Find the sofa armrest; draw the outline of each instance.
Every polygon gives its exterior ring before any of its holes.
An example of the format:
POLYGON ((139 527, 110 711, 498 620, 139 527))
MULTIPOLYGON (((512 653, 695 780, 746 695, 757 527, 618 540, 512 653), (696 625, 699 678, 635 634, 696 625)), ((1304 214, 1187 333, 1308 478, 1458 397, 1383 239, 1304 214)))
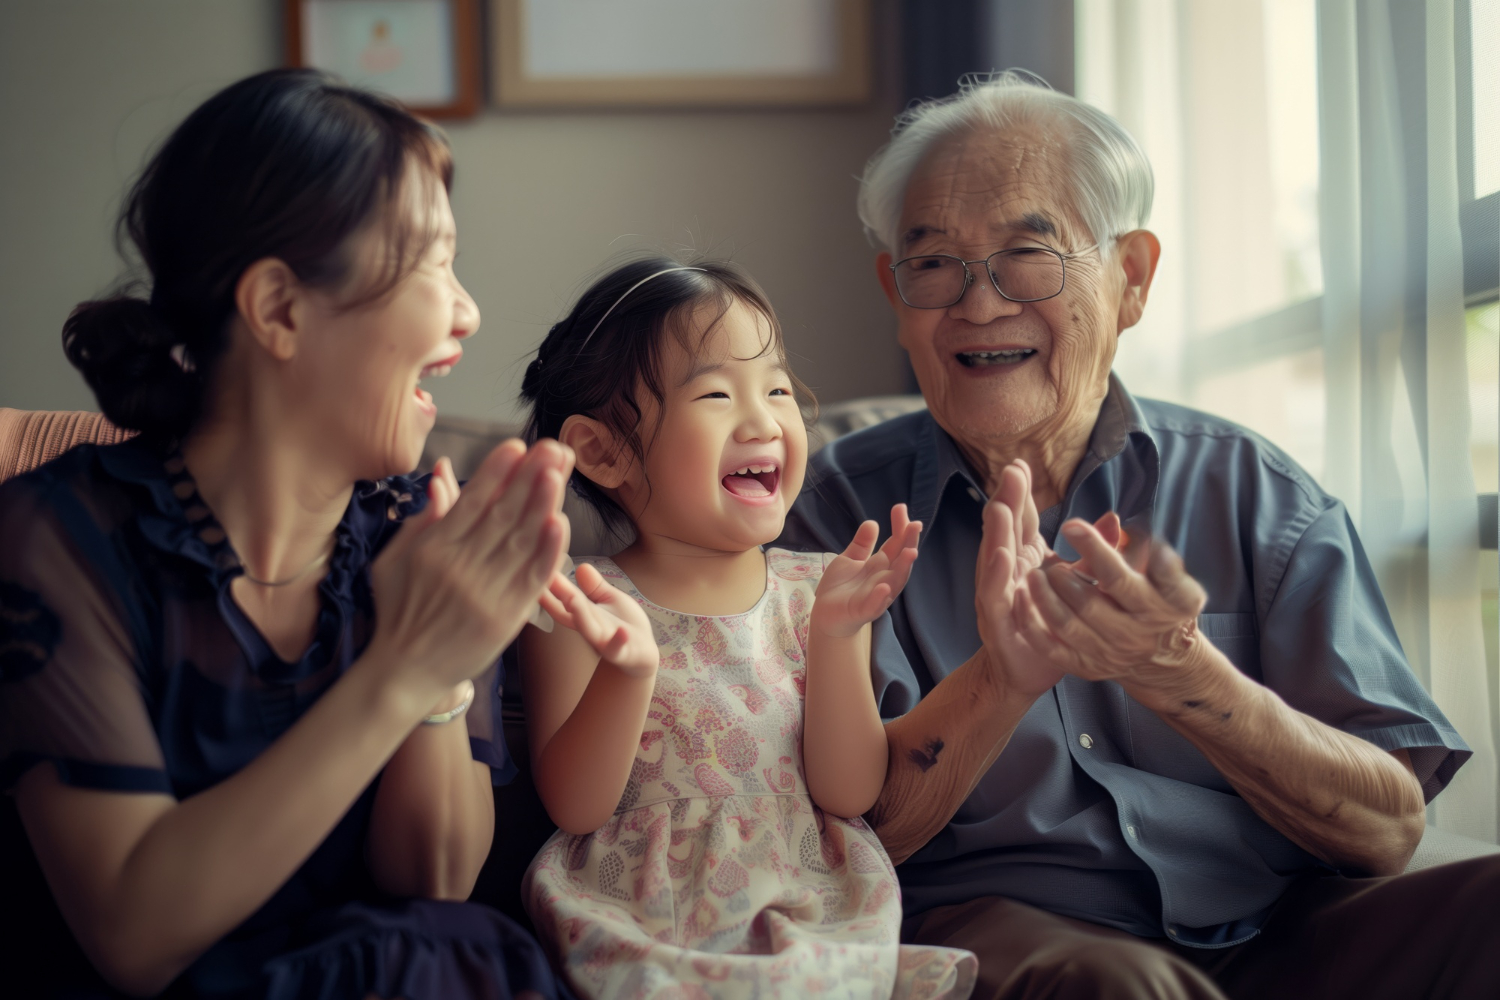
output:
POLYGON ((1448 832, 1428 825, 1414 855, 1404 871, 1408 873, 1435 866, 1500 853, 1500 846, 1461 835, 1448 832))
POLYGON ((0 407, 0 482, 25 473, 59 456, 76 446, 87 443, 109 445, 125 440, 134 434, 111 423, 101 413, 85 411, 30 411, 0 407))

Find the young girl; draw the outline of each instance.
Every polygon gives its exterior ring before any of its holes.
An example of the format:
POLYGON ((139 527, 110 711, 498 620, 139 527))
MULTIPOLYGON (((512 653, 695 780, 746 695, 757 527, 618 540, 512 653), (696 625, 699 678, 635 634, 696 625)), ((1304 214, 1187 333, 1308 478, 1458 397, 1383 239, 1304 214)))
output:
POLYGON ((841 556, 761 550, 777 536, 803 481, 807 449, 805 427, 778 325, 763 292, 731 264, 704 261, 688 267, 655 257, 623 266, 596 283, 544 341, 522 387, 532 409, 529 439, 556 437, 576 452, 576 487, 612 528, 634 527, 635 541, 615 557, 583 560, 573 583, 559 574, 541 603, 562 628, 524 630, 522 656, 535 783, 559 830, 534 860, 522 892, 534 922, 580 993, 608 997, 968 996, 977 966, 969 952, 899 946, 900 894, 889 858, 860 815, 873 805, 884 781, 888 748, 869 682, 870 625, 907 581, 920 527, 895 508, 890 541, 876 550, 877 524, 866 521, 841 556))

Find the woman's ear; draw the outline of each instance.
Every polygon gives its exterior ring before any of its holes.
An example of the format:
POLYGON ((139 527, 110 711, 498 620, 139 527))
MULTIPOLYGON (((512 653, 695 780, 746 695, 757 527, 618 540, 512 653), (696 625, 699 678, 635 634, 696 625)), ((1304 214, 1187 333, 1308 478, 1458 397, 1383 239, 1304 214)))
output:
POLYGON ((558 434, 559 441, 574 450, 576 456, 575 469, 602 488, 612 490, 623 485, 634 461, 634 455, 614 431, 602 422, 586 415, 574 414, 566 419, 558 434))
POLYGON ((238 313, 253 339, 270 355, 278 361, 287 361, 296 355, 302 316, 300 283, 288 265, 276 258, 265 258, 250 265, 241 275, 236 285, 235 300, 238 313))

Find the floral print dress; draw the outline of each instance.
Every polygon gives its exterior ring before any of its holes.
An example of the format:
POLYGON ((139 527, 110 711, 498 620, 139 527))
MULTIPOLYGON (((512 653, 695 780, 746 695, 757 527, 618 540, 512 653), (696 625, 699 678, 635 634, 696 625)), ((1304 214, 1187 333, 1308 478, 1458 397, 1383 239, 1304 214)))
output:
POLYGON ((897 944, 902 913, 898 883, 887 853, 866 823, 827 815, 810 800, 801 764, 802 695, 809 610, 827 556, 767 551, 767 587, 759 603, 743 615, 707 617, 670 611, 649 602, 610 559, 590 559, 605 579, 643 604, 662 652, 653 696, 628 783, 612 819, 590 836, 555 833, 528 870, 522 894, 539 934, 555 948, 567 978, 581 994, 593 997, 761 998, 766 997, 967 997, 978 969, 973 954, 958 950, 897 944))

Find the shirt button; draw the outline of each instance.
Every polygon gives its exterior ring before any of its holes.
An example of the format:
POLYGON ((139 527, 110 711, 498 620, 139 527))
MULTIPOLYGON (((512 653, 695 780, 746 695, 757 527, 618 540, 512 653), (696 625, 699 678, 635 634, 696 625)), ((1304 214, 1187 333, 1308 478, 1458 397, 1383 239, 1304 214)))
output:
POLYGON ((1127 834, 1132 838, 1138 838, 1138 832, 1136 827, 1132 824, 1127 824, 1126 829, 1127 834))
POLYGON ((1167 928, 1169 935, 1174 936, 1174 937, 1178 935, 1178 930, 1174 927, 1169 927, 1167 928))
POLYGON ((1085 749, 1089 749, 1095 744, 1093 739, 1088 733, 1083 733, 1078 737, 1079 744, 1085 749))
POLYGON ((968 492, 972 499, 977 502, 983 502, 983 496, 977 488, 970 486, 968 492))

